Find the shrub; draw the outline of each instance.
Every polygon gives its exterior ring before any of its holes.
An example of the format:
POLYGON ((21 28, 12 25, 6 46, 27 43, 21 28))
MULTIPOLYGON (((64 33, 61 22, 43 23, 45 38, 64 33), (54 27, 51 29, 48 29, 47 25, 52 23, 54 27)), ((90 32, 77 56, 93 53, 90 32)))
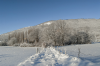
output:
POLYGON ((4 42, 0 42, 0 46, 7 46, 7 43, 3 41, 4 42))
POLYGON ((12 46, 21 46, 19 44, 15 44, 12 46))
POLYGON ((24 43, 19 45, 21 46, 19 47, 33 47, 33 45, 32 44, 24 43))
POLYGON ((14 45, 17 41, 15 37, 14 37, 10 39, 10 40, 6 43, 10 46, 14 45))
POLYGON ((68 42, 69 46, 71 44, 91 44, 91 37, 88 33, 84 32, 78 32, 78 33, 71 36, 69 41, 68 42))

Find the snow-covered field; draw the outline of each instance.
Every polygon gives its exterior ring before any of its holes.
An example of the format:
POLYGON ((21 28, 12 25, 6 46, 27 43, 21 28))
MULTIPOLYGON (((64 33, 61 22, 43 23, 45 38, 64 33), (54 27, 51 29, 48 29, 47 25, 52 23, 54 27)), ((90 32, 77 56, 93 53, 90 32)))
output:
POLYGON ((80 48, 80 57, 79 57, 81 59, 81 61, 85 61, 86 63, 80 63, 81 65, 78 65, 78 66, 100 66, 100 43, 96 43, 96 44, 72 45, 72 46, 64 46, 64 47, 58 47, 58 49, 61 49, 62 53, 64 53, 64 50, 66 50, 66 52, 69 56, 78 57, 78 52, 79 52, 79 50, 78 50, 80 48), (83 64, 83 65, 82 65, 83 64))
POLYGON ((36 48, 30 47, 24 47, 26 48, 22 47, 0 47, 0 66, 100 66, 100 43, 95 43, 97 44, 91 44, 77 45, 65 46, 61 47, 41 49, 41 52, 37 54, 36 53, 36 48), (78 59, 78 48, 80 48, 80 56, 78 59), (66 49, 66 53, 65 55, 65 51, 66 49), (59 50, 61 51, 58 51, 59 50))
POLYGON ((36 52, 36 48, 30 47, 18 47, 4 46, 0 46, 0 66, 16 66, 21 62, 25 60, 29 57, 35 54, 36 52))

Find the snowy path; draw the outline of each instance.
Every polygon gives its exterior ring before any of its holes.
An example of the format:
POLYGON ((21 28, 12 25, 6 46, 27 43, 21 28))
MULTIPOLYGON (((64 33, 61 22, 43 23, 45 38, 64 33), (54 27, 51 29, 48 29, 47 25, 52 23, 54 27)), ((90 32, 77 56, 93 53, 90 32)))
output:
POLYGON ((46 48, 48 49, 44 49, 40 54, 36 54, 32 56, 23 62, 18 65, 19 66, 78 66, 80 64, 81 60, 76 57, 74 57, 67 55, 59 53, 59 52, 52 48, 46 48))
POLYGON ((20 63, 20 64, 17 65, 20 66, 100 66, 100 63, 94 63, 90 61, 85 59, 83 60, 79 58, 71 56, 70 56, 67 54, 58 53, 60 52, 58 51, 53 48, 47 48, 45 49, 41 52, 38 54, 34 54, 36 55, 31 56, 26 60, 25 61, 20 63))

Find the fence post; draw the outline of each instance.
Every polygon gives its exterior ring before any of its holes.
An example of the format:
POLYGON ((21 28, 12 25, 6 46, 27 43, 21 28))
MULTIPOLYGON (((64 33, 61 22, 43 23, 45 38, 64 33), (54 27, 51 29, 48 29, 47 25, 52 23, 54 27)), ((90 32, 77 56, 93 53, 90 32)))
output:
POLYGON ((38 53, 40 53, 40 48, 38 48, 38 53))
POLYGON ((66 54, 66 48, 65 50, 65 56, 66 54))
POLYGON ((58 50, 58 45, 57 47, 57 52, 58 50))
POLYGON ((39 49, 37 47, 36 52, 37 54, 39 50, 39 49))
POLYGON ((78 59, 80 56, 80 48, 78 48, 78 59))
POLYGON ((60 50, 59 48, 59 52, 60 54, 60 50))

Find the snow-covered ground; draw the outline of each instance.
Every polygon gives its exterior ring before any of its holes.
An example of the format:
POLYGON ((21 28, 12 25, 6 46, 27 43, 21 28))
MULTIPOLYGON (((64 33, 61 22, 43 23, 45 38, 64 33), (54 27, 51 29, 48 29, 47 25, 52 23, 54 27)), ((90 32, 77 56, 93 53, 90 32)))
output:
POLYGON ((44 25, 49 25, 53 23, 51 22, 46 22, 48 23, 44 23, 44 25))
POLYGON ((34 56, 31 56, 23 62, 22 62, 17 66, 100 66, 100 44, 85 44, 83 45, 75 45, 69 46, 59 47, 57 48, 56 46, 56 49, 52 48, 48 48, 44 49, 41 53, 33 55, 34 56), (80 55, 78 59, 78 51, 79 53, 78 49, 80 48, 80 55), (66 49, 66 53, 65 55, 65 51, 66 49), (61 51, 58 51, 59 50, 61 51))
MULTIPOLYGON (((84 64, 86 65, 83 65, 84 66, 100 66, 100 43, 95 43, 97 44, 91 44, 77 45, 73 45, 69 46, 71 45, 67 46, 59 47, 57 48, 60 49, 62 52, 63 54, 65 49, 66 51, 66 52, 69 56, 78 57, 79 50, 78 50, 80 47, 80 57, 79 58, 83 61, 90 61, 84 64), (89 64, 90 64, 91 65, 89 65, 89 64)), ((83 66, 82 65, 78 65, 81 66, 83 66)))
POLYGON ((95 43, 97 44, 91 44, 77 45, 65 46, 53 48, 48 48, 44 49, 44 50, 40 48, 41 52, 37 54, 36 53, 36 48, 32 47, 24 47, 26 48, 22 47, 0 47, 0 66, 100 66, 100 43, 95 43), (78 57, 79 47, 80 49, 80 55, 78 59, 78 57), (66 53, 65 55, 65 51, 66 49, 66 53), (61 51, 58 51, 59 50, 61 51))
POLYGON ((70 56, 68 55, 62 54, 55 50, 56 49, 50 48, 46 48, 48 49, 44 49, 41 53, 37 54, 34 55, 29 58, 23 62, 18 65, 19 66, 68 66, 66 65, 71 66, 75 66, 79 65, 79 64, 81 61, 79 58, 70 56))
POLYGON ((32 47, 18 47, 4 46, 0 46, 0 66, 16 66, 21 62, 25 60, 29 57, 35 54, 36 52, 36 48, 32 47))

